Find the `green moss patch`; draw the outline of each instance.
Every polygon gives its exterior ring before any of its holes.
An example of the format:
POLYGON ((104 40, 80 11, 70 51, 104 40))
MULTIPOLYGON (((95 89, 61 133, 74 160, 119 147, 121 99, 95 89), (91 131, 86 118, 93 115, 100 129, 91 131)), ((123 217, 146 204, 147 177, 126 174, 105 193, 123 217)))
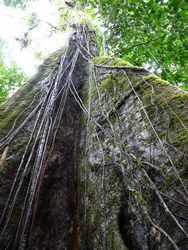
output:
POLYGON ((188 145, 188 130, 185 130, 177 134, 177 139, 180 143, 184 145, 188 145))
MULTIPOLYGON (((16 126, 17 127, 24 118, 27 112, 28 111, 24 112, 23 116, 19 117, 26 108, 27 109, 31 103, 34 97, 35 93, 35 92, 32 85, 28 84, 16 92, 6 103, 1 106, 0 107, 0 137, 6 135, 9 130, 13 125, 15 120, 18 118, 16 126)), ((36 100, 37 102, 37 97, 36 100)))
POLYGON ((127 84, 125 80, 123 74, 122 76, 120 75, 115 75, 111 74, 105 78, 101 83, 100 85, 100 89, 101 89, 108 92, 112 93, 117 89, 122 90, 127 84))
POLYGON ((175 106, 176 110, 179 107, 183 107, 188 101, 188 93, 187 93, 176 87, 172 85, 170 85, 170 83, 166 81, 161 79, 158 77, 154 75, 151 75, 143 77, 144 81, 143 80, 143 85, 147 85, 150 86, 150 90, 149 88, 146 94, 145 92, 142 94, 153 96, 153 99, 155 99, 159 105, 163 106, 165 108, 169 105, 175 106))
POLYGON ((144 77, 143 85, 140 89, 139 95, 141 95, 144 105, 151 120, 159 134, 161 138, 164 136, 170 144, 180 149, 181 151, 186 152, 188 151, 188 93, 187 93, 176 87, 171 85, 167 82, 154 75, 151 75, 144 77))
POLYGON ((0 131, 2 132, 4 131, 1 131, 5 129, 6 131, 8 127, 9 129, 13 123, 13 122, 20 113, 22 110, 19 109, 19 107, 16 107, 15 110, 8 115, 4 117, 3 118, 3 113, 1 114, 0 119, 1 119, 0 126, 0 131))
POLYGON ((180 149, 184 152, 187 152, 188 150, 188 130, 184 129, 186 130, 181 130, 176 132, 172 131, 169 132, 169 142, 175 146, 176 147, 180 149))
POLYGON ((188 106, 188 93, 178 93, 180 94, 176 94, 171 100, 171 105, 174 104, 178 107, 181 108, 185 106, 186 103, 188 106))
POLYGON ((138 68, 134 66, 128 62, 119 58, 109 57, 110 56, 105 56, 103 57, 98 57, 94 58, 93 63, 99 65, 105 65, 117 67, 123 67, 138 68))
POLYGON ((144 81, 148 81, 149 83, 156 84, 160 84, 160 86, 165 86, 171 84, 169 82, 162 79, 155 75, 147 75, 149 76, 145 76, 143 77, 144 81))

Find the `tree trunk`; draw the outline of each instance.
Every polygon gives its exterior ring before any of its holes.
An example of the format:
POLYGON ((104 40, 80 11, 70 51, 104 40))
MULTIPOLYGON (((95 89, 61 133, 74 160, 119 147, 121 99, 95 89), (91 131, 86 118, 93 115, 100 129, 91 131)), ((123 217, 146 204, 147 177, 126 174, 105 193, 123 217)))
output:
POLYGON ((94 34, 86 29, 82 29, 72 35, 68 47, 55 53, 46 60, 35 77, 6 103, 0 107, 0 131, 1 135, 0 148, 1 152, 0 167, 0 237, 1 249, 50 249, 84 249, 119 250, 127 248, 131 250, 168 249, 186 249, 187 242, 187 219, 188 197, 187 186, 188 144, 188 94, 140 68, 135 67, 119 59, 107 57, 91 59, 97 53, 94 34))

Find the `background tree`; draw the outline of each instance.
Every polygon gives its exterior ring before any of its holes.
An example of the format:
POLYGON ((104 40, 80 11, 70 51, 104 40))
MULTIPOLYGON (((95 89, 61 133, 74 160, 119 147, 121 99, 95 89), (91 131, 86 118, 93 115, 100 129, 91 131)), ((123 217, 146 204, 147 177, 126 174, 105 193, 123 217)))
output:
POLYGON ((8 67, 5 63, 3 56, 0 52, 0 103, 6 100, 7 96, 14 92, 19 87, 25 83, 26 78, 25 74, 21 71, 16 64, 12 64, 8 67))
POLYGON ((183 85, 184 89, 188 89, 188 74, 187 70, 188 64, 188 25, 188 8, 187 1, 183 0, 145 0, 141 1, 135 0, 100 0, 95 1, 91 0, 79 0, 85 7, 92 6, 104 19, 106 27, 108 31, 107 38, 115 54, 137 65, 146 65, 166 79, 175 84, 183 85))

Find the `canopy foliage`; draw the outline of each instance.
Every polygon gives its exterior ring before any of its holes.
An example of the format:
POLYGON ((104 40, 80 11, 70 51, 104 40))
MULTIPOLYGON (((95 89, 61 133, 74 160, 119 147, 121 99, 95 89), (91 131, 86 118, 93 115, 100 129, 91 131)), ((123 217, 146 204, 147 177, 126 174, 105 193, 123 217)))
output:
POLYGON ((6 66, 2 57, 0 57, 0 103, 6 100, 7 96, 12 92, 18 88, 20 86, 24 84, 26 78, 25 76, 18 67, 14 64, 13 64, 9 67, 6 66))
MULTIPOLYGON (((104 35, 106 40, 110 47, 113 54, 124 59, 135 65, 141 66, 145 66, 173 84, 176 84, 188 91, 188 24, 188 5, 186 0, 145 0, 141 1, 135 0, 81 0, 77 1, 69 0, 73 6, 79 7, 79 4, 86 9, 80 8, 90 15, 92 14, 92 18, 96 19, 100 16, 104 23, 106 31, 104 35)), ((7 88, 15 88, 18 83, 18 79, 23 79, 23 75, 17 72, 15 65, 10 69, 6 69, 2 60, 0 62, 0 95, 3 100, 7 94, 7 88), (14 79, 16 79, 16 83, 12 84, 14 79), (13 77, 14 72, 15 76, 13 77)), ((70 16, 66 13, 71 11, 71 7, 67 9, 62 7, 59 13, 61 20, 58 28, 62 31, 62 27, 66 26, 67 20, 70 16)), ((1 0, 6 5, 16 7, 23 7, 27 5, 28 0, 1 0)))
POLYGON ((84 5, 85 7, 92 6, 104 19, 107 30, 107 38, 115 54, 139 66, 146 64, 158 73, 163 78, 175 84, 183 84, 184 88, 188 90, 188 24, 188 5, 186 0, 145 0, 141 1, 135 0, 85 0, 80 0, 80 3, 84 5))

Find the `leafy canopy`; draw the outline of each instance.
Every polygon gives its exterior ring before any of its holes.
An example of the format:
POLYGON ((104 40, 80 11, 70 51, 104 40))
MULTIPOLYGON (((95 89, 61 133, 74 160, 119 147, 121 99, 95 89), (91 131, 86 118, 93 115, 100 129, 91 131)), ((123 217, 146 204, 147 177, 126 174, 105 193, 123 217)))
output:
POLYGON ((188 5, 187 0, 142 0, 144 1, 135 0, 80 0, 80 3, 86 7, 91 6, 97 10, 103 18, 108 31, 107 38, 115 54, 139 66, 146 64, 153 68, 157 72, 165 79, 170 81, 175 84, 182 83, 188 91, 188 9, 188 5))
POLYGON ((14 63, 11 67, 7 67, 4 62, 1 56, 0 58, 0 103, 6 100, 7 96, 11 93, 12 93, 19 87, 24 84, 26 79, 25 75, 21 72, 15 64, 14 63))
MULTIPOLYGON (((67 2, 70 2, 78 5, 78 2, 85 7, 85 11, 97 21, 99 14, 103 20, 106 30, 105 38, 110 45, 114 54, 136 65, 141 66, 146 65, 162 77, 174 84, 182 85, 184 89, 188 90, 188 7, 187 0, 102 0, 81 0, 77 1, 71 0, 67 2), (98 14, 93 15, 94 12, 98 14)), ((20 6, 24 7, 28 1, 26 0, 2 0, 5 4, 15 6, 20 6)), ((59 25, 62 30, 62 24, 66 24, 70 16, 67 11, 60 12, 61 20, 59 25)), ((66 8, 62 7, 61 10, 66 8)))

